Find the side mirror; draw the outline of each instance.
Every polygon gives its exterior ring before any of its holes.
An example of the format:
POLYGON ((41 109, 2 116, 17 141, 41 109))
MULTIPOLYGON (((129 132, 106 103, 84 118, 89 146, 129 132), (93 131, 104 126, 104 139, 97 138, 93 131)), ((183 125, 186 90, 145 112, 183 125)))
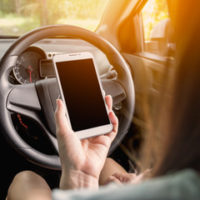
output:
POLYGON ((173 41, 173 29, 172 27, 169 19, 164 19, 166 20, 163 20, 156 25, 151 32, 149 41, 145 41, 145 51, 147 52, 156 54, 162 56, 166 56, 170 55, 172 56, 175 50, 175 45, 173 41))

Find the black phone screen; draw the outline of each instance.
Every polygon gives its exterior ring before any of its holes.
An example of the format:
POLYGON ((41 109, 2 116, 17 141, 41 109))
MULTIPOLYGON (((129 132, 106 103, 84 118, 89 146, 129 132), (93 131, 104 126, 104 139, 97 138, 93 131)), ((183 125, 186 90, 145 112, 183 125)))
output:
POLYGON ((82 59, 78 60, 59 62, 56 63, 57 69, 59 75, 60 81, 68 112, 71 123, 72 129, 75 131, 79 131, 100 126, 105 125, 110 123, 105 106, 105 104, 101 92, 100 86, 97 77, 93 61, 92 59, 82 59))

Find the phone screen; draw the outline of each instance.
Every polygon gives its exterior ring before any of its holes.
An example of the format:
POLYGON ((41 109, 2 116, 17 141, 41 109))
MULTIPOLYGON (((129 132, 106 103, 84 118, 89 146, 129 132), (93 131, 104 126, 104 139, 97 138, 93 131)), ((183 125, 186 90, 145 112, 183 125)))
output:
POLYGON ((60 81, 68 112, 72 128, 75 131, 79 131, 100 126, 110 124, 104 101, 102 96, 100 86, 97 77, 93 61, 92 59, 82 59, 78 60, 59 62, 56 63, 57 69, 59 75, 60 81))

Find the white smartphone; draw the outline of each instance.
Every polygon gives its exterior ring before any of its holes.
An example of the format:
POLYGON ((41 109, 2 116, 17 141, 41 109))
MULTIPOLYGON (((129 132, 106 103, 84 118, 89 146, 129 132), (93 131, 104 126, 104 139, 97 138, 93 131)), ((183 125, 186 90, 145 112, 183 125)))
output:
POLYGON ((61 97, 66 107, 66 115, 68 119, 70 125, 72 129, 77 135, 81 139, 91 137, 98 135, 105 134, 111 131, 113 127, 109 119, 107 107, 105 103, 105 95, 103 95, 103 90, 98 73, 96 67, 94 59, 91 53, 87 52, 82 52, 80 53, 73 53, 69 54, 55 55, 53 59, 54 67, 60 91, 61 97))

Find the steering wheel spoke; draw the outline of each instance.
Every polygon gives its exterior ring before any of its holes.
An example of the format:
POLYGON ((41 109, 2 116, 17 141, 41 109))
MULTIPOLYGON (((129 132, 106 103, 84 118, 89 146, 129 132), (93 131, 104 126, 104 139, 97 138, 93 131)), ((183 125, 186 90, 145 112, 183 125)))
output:
POLYGON ((8 110, 16 112, 23 114, 25 110, 32 111, 41 111, 41 106, 38 97, 36 89, 34 84, 28 84, 24 85, 18 85, 13 87, 10 92, 7 99, 7 106, 8 110))
POLYGON ((7 108, 8 110, 25 116, 28 117, 37 122, 43 130, 54 148, 54 149, 58 154, 58 147, 56 138, 51 134, 42 121, 40 117, 41 107, 38 97, 37 92, 35 86, 35 84, 27 84, 25 85, 18 85, 12 88, 11 91, 8 96, 7 104, 7 108))
POLYGON ((111 95, 113 99, 113 108, 116 108, 121 102, 122 104, 122 101, 126 99, 126 93, 123 87, 119 82, 120 81, 109 79, 102 79, 102 84, 106 95, 111 95))

